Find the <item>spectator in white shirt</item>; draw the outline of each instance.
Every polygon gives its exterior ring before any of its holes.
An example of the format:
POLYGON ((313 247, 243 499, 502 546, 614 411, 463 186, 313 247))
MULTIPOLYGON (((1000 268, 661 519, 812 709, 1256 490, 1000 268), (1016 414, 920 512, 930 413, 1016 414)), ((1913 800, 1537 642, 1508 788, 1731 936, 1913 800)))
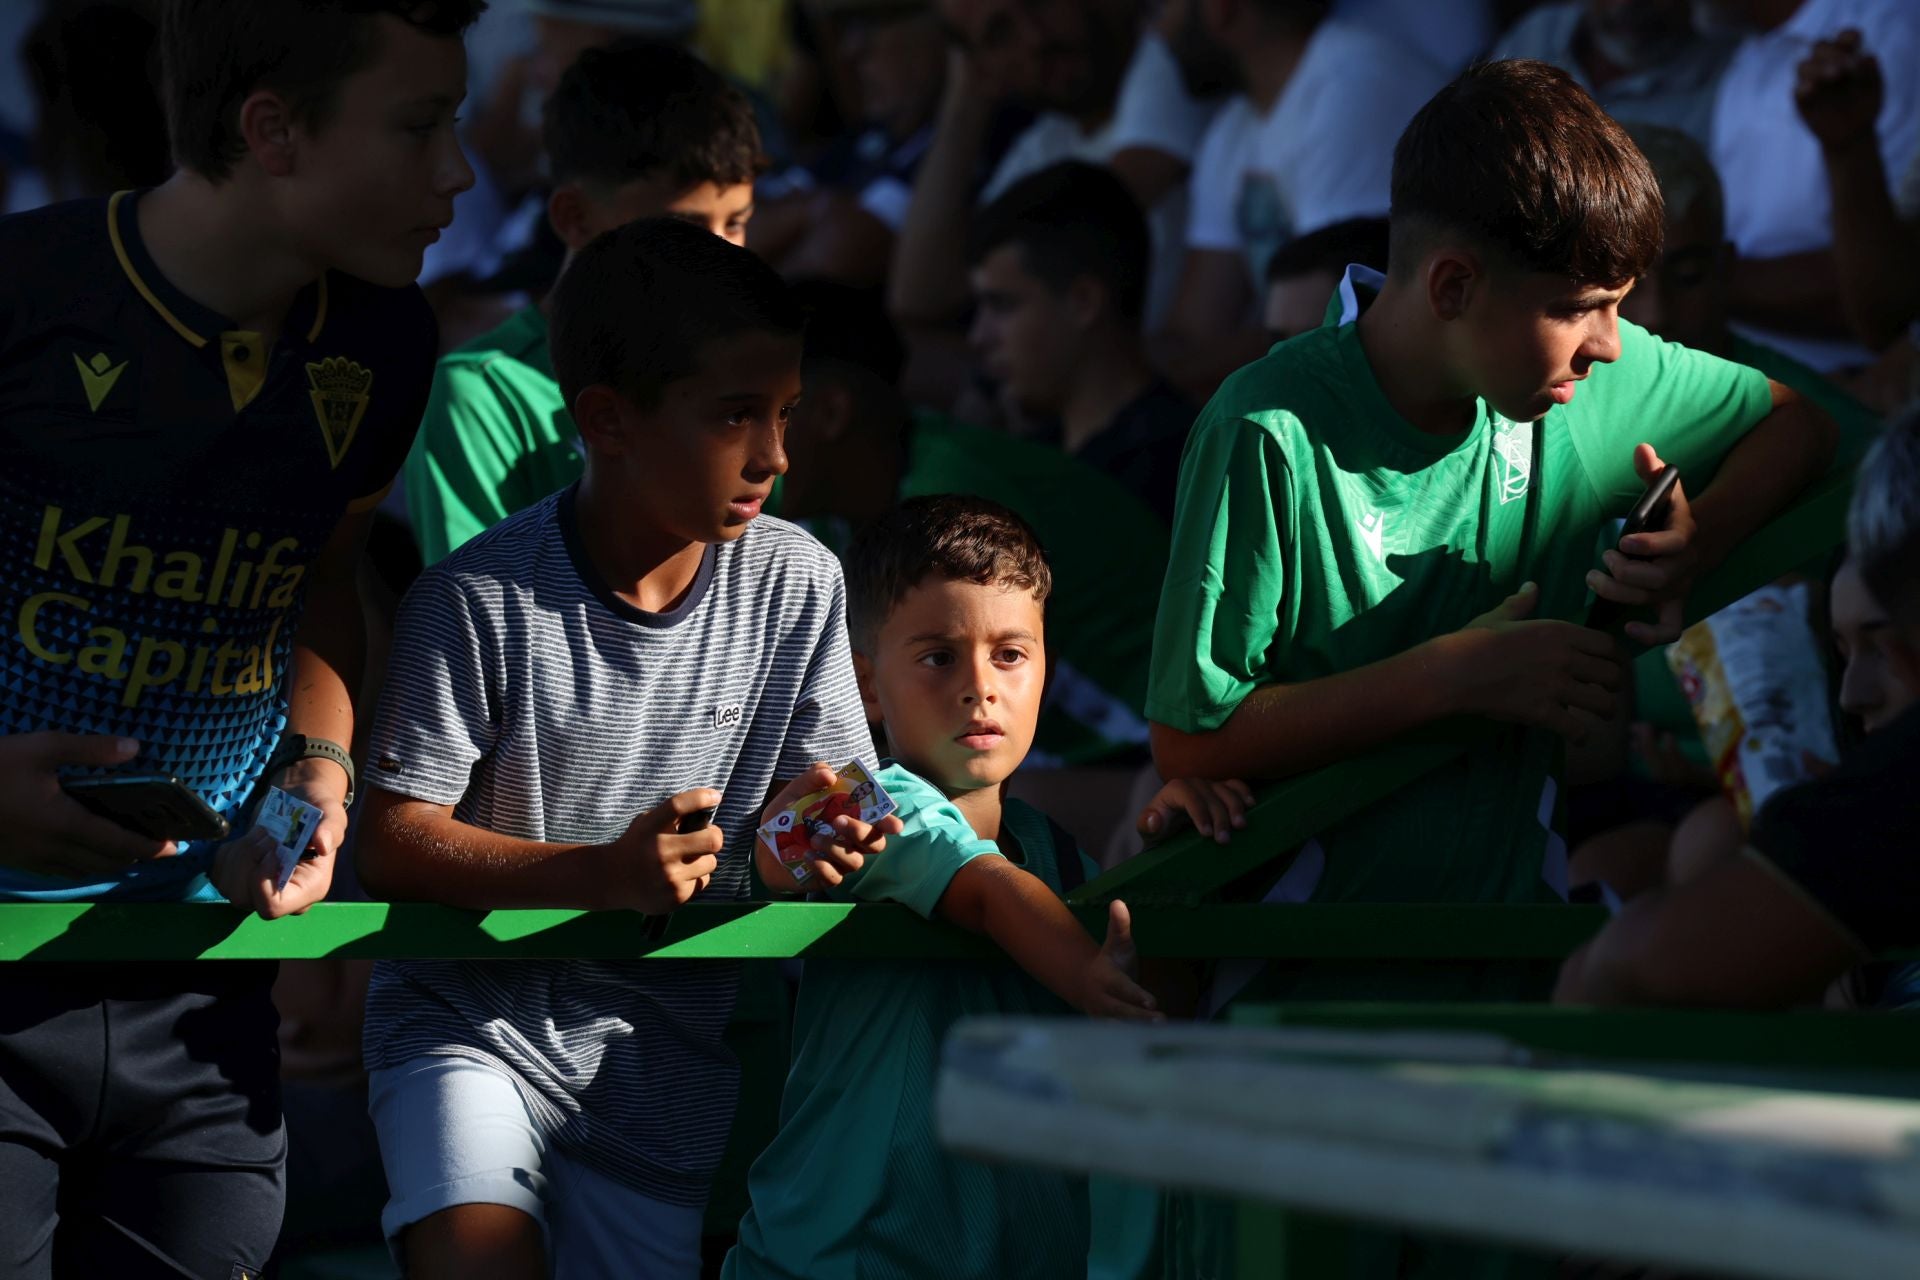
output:
POLYGON ((1730 284, 1730 303, 1739 329, 1826 374, 1867 364, 1874 354, 1853 336, 1845 315, 1833 249, 1832 206, 1820 143, 1797 110, 1795 90, 1799 67, 1819 42, 1851 29, 1860 33, 1860 45, 1890 70, 1875 126, 1884 169, 1901 173, 1920 140, 1920 7, 1912 0, 1701 0, 1700 9, 1717 22, 1743 24, 1747 32, 1720 82, 1710 150, 1726 191, 1727 234, 1738 256, 1730 284))
POLYGON ((964 246, 974 208, 1021 178, 1063 160, 1082 160, 1111 167, 1147 211, 1155 245, 1155 269, 1148 286, 1148 317, 1156 320, 1171 294, 1184 237, 1185 178, 1211 109, 1187 95, 1168 50, 1143 30, 1139 0, 940 0, 939 10, 957 41, 932 144, 920 164, 910 205, 896 243, 889 292, 890 309, 918 340, 928 328, 948 333, 962 356, 959 321, 970 304, 964 246), (982 186, 979 179, 995 109, 1008 102, 1039 113, 982 186))
POLYGON ((1446 79, 1445 72, 1397 41, 1332 16, 1323 0, 1168 0, 1160 27, 1192 92, 1233 91, 1204 137, 1192 174, 1185 261, 1160 348, 1168 375, 1202 399, 1232 370, 1263 353, 1268 342, 1255 303, 1270 255, 1294 237, 1349 218, 1386 215, 1393 148, 1404 126, 1446 79))
POLYGON ((1611 115, 1624 122, 1661 125, 1680 129, 1704 145, 1709 142, 1716 83, 1732 52, 1734 41, 1725 34, 1702 36, 1694 28, 1689 0, 1562 0, 1533 8, 1495 43, 1491 58, 1537 58, 1565 69, 1611 115))

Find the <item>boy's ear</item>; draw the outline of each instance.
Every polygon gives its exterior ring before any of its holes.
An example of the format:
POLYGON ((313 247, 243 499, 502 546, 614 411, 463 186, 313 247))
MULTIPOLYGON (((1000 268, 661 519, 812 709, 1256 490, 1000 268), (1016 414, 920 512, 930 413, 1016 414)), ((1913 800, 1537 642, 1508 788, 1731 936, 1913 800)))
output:
POLYGON ((626 401, 614 388, 603 384, 595 384, 582 388, 572 409, 575 423, 582 437, 592 451, 613 455, 623 452, 626 441, 626 401))
POLYGON ((1424 281, 1429 306, 1435 318, 1444 322, 1458 319, 1465 313, 1475 294, 1485 283, 1484 266, 1476 255, 1464 249, 1452 247, 1442 247, 1429 254, 1423 266, 1424 281))
POLYGON ((1111 295, 1103 281, 1093 275, 1083 275, 1075 278, 1068 284, 1064 297, 1067 313, 1076 326, 1083 330, 1093 327, 1108 307, 1111 295))
POLYGON ((293 113, 280 95, 270 90, 260 89, 249 95, 240 106, 238 118, 239 130, 248 150, 272 177, 285 177, 293 172, 295 158, 293 113))
POLYGON ((880 723, 884 720, 875 690, 874 669, 871 659, 865 654, 856 650, 851 654, 859 692, 869 724, 880 723))
POLYGON ((554 188, 548 199, 547 214, 550 227, 570 252, 577 252, 594 238, 595 226, 587 195, 578 183, 561 183, 554 188))

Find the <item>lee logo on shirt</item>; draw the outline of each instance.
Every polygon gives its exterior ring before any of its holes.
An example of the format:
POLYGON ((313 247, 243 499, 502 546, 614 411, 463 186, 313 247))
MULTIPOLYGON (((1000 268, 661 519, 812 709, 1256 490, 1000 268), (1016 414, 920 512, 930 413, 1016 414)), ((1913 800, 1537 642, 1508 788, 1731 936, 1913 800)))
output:
POLYGON ((739 703, 715 707, 713 711, 713 723, 715 729, 739 728, 743 718, 743 708, 739 703))
POLYGON ((319 362, 306 364, 312 399, 333 467, 337 468, 346 455, 369 402, 373 372, 344 357, 329 357, 319 362))

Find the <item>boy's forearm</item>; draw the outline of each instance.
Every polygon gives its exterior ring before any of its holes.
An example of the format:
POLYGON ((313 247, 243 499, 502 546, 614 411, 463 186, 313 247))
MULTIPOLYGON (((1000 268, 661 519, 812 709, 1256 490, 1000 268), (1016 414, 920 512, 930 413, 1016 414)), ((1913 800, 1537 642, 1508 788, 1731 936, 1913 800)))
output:
POLYGON ((470 909, 545 908, 588 908, 595 904, 589 869, 579 851, 591 846, 522 840, 453 819, 443 808, 376 789, 369 794, 358 849, 358 866, 363 883, 375 897, 393 901, 429 901, 470 909))
POLYGON ((358 688, 365 662, 367 642, 364 611, 356 584, 349 582, 309 596, 308 614, 299 631, 288 675, 288 730, 331 741, 351 749, 354 727, 352 690, 358 688))
POLYGON ((1747 537, 1790 505, 1795 497, 1826 471, 1834 452, 1838 428, 1824 411, 1780 384, 1771 383, 1775 408, 1734 445, 1721 463, 1711 484, 1690 502, 1698 530, 1696 541, 1702 571, 1716 567, 1747 537))
POLYGON ((1888 188, 1887 177, 1874 132, 1869 131, 1843 145, 1823 149, 1833 213, 1835 258, 1844 308, 1856 335, 1876 349, 1894 340, 1920 299, 1920 231, 1902 222, 1888 188))
POLYGON ((899 320, 924 323, 947 322, 964 310, 968 298, 964 247, 970 222, 973 177, 986 145, 993 106, 971 87, 969 75, 956 65, 950 70, 948 86, 936 122, 932 143, 920 164, 909 206, 894 247, 889 289, 889 309, 899 320))
POLYGON ((1157 722, 1151 726, 1153 755, 1162 777, 1278 779, 1329 765, 1383 745, 1408 732, 1466 709, 1453 702, 1448 655, 1451 637, 1443 634, 1382 661, 1316 680, 1264 686, 1249 694, 1218 729, 1190 734, 1157 722))
POLYGON ((988 857, 975 859, 962 868, 941 899, 936 913, 950 922, 990 938, 1036 981, 1074 1007, 1081 1008, 1086 997, 1081 981, 1099 949, 1076 918, 1042 880, 1001 859, 988 857))

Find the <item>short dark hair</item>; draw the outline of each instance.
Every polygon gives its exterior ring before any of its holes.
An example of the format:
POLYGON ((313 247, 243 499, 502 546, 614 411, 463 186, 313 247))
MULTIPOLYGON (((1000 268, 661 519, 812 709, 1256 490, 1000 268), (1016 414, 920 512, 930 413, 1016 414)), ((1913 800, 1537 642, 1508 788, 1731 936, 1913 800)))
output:
POLYGON ((340 85, 375 61, 376 16, 386 13, 434 36, 457 37, 487 8, 486 0, 166 0, 160 35, 163 96, 174 161, 182 167, 215 181, 226 178, 247 148, 238 126, 238 108, 250 93, 265 86, 286 97, 297 119, 312 128, 323 126, 336 104, 340 85))
POLYGON ((1128 321, 1137 321, 1143 313, 1151 246, 1145 215, 1125 185, 1107 168, 1082 162, 1062 162, 1032 174, 1011 185, 976 216, 969 249, 969 261, 976 264, 994 250, 1008 245, 1017 247, 1024 269, 1060 293, 1077 278, 1092 275, 1107 285, 1117 311, 1128 321))
POLYGON ((1521 268, 1590 284, 1619 285, 1637 277, 1656 264, 1663 244, 1664 214, 1660 189, 1648 162, 1627 134, 1565 71, 1537 60, 1503 60, 1473 65, 1440 91, 1414 116, 1395 146, 1391 184, 1392 232, 1396 265, 1410 270, 1420 254, 1402 249, 1405 238, 1433 232, 1468 232, 1521 268))
POLYGON ((600 235, 576 254, 551 293, 550 350, 553 366, 568 407, 588 385, 610 385, 643 407, 657 406, 665 386, 696 371, 700 350, 710 342, 749 332, 800 335, 804 318, 782 277, 756 255, 704 230, 672 217, 641 218, 600 235))
POLYGON ((1920 405, 1907 410, 1876 438, 1858 469, 1848 520, 1849 551, 1860 566, 1861 574, 1875 600, 1900 627, 1920 625, 1920 405))
POLYGON ((751 182, 767 166, 752 108, 745 95, 684 46, 632 36, 583 52, 564 74, 544 109, 543 138, 552 176, 556 182, 589 181, 613 186, 660 173, 685 188, 708 182, 724 187, 751 182))
POLYGON ((1389 222, 1386 218, 1362 217, 1333 223, 1292 239, 1277 249, 1268 261, 1266 279, 1269 284, 1327 270, 1339 273, 1351 264, 1359 264, 1383 272, 1387 269, 1389 244, 1389 222))
POLYGON ((1034 530, 1016 513, 987 499, 966 495, 944 494, 910 498, 876 519, 857 535, 846 553, 849 628, 856 650, 870 651, 887 617, 912 589, 929 578, 1029 591, 1044 606, 1053 585, 1045 553, 1034 530))

